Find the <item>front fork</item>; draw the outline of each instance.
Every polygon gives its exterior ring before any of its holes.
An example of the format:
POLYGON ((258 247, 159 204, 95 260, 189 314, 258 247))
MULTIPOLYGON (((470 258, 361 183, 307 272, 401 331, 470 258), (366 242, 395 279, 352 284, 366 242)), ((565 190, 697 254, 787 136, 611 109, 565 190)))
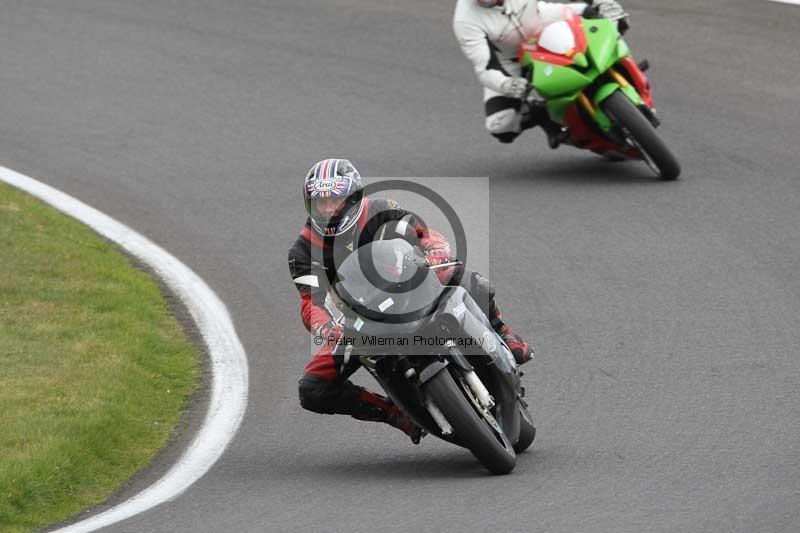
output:
POLYGON ((655 108, 648 78, 644 75, 644 71, 650 66, 646 60, 637 65, 631 57, 627 56, 619 61, 616 66, 625 71, 627 77, 622 75, 615 67, 609 68, 606 73, 610 79, 595 91, 592 101, 582 93, 578 96, 578 102, 590 116, 594 118, 596 123, 606 132, 614 126, 612 122, 602 109, 602 102, 615 92, 619 91, 629 98, 634 105, 639 108, 648 120, 656 127, 661 123, 655 115, 655 108))

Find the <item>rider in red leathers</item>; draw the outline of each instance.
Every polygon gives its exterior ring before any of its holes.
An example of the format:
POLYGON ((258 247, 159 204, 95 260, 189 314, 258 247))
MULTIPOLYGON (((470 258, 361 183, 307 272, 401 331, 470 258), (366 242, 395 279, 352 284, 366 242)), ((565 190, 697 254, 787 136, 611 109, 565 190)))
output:
MULTIPOLYGON (((328 301, 328 279, 324 270, 323 247, 331 245, 326 236, 335 238, 333 249, 334 264, 340 264, 341 259, 358 247, 378 239, 402 238, 418 246, 424 253, 429 265, 440 265, 451 260, 449 244, 442 234, 426 226, 392 199, 364 197, 359 173, 347 159, 326 159, 315 164, 306 175, 303 191, 308 218, 298 238, 289 250, 289 268, 300 297, 301 316, 306 329, 324 342, 306 365, 299 386, 300 403, 306 409, 323 414, 348 414, 357 419, 384 422, 402 430, 417 444, 423 431, 388 399, 352 383, 348 379, 358 368, 358 358, 347 359, 337 342, 342 334, 342 327, 334 318, 336 311, 328 301)), ((493 327, 508 345, 518 363, 523 364, 532 358, 533 349, 506 326, 494 300, 494 290, 486 278, 476 273, 463 270, 461 284, 485 311, 493 327)), ((435 270, 441 282, 446 284, 455 278, 453 266, 435 270)))

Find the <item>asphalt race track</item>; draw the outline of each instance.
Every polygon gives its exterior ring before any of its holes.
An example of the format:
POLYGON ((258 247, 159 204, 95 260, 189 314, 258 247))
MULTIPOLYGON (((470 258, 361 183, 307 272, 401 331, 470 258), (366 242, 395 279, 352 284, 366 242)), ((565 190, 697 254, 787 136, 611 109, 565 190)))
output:
MULTIPOLYGON (((637 58, 648 57, 664 135, 684 165, 681 181, 666 183, 653 180, 643 163, 611 163, 572 149, 547 150, 541 131, 529 132, 507 147, 484 133, 480 90, 451 33, 452 1, 283 0, 259 1, 5 0, 0 5, 0 164, 40 179, 119 219, 164 247, 200 274, 228 305, 250 360, 250 400, 244 423, 228 451, 204 478, 176 500, 107 529, 120 532, 341 530, 652 531, 797 531, 800 527, 800 136, 800 57, 795 44, 800 7, 764 1, 627 1, 633 27, 627 39, 637 58), (337 156, 351 157, 363 174, 378 176, 491 176, 493 277, 505 315, 513 327, 534 340, 539 352, 525 379, 539 431, 536 443, 508 477, 490 477, 468 453, 429 438, 416 448, 392 428, 301 411, 295 385, 307 356, 308 344, 285 254, 304 220, 299 181, 314 160, 337 156)), ((131 486, 120 499, 144 487, 131 486)))

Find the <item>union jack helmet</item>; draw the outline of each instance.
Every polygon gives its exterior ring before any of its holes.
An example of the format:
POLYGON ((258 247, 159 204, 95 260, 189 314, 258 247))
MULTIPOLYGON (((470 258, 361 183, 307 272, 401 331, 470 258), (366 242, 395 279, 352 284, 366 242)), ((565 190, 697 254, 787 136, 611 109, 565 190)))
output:
POLYGON ((363 209, 363 187, 359 172, 348 159, 325 159, 314 164, 308 172, 305 178, 303 192, 306 211, 313 227, 322 235, 339 235, 349 230, 356 224, 363 209), (326 215, 317 209, 317 204, 320 200, 329 198, 341 198, 345 200, 343 207, 333 216, 326 215))

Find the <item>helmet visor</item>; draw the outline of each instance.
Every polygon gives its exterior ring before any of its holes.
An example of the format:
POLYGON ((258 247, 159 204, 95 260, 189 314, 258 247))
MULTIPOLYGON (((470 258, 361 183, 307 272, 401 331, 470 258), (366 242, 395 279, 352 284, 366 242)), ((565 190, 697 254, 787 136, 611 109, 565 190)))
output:
POLYGON ((338 234, 339 232, 352 226, 353 221, 358 215, 358 208, 361 202, 362 196, 360 189, 357 193, 345 197, 339 196, 318 197, 310 199, 309 213, 318 228, 327 234, 338 234))
POLYGON ((338 197, 332 196, 328 197, 315 198, 311 202, 312 213, 316 222, 322 226, 327 226, 330 221, 338 219, 345 208, 347 201, 347 197, 338 197))

